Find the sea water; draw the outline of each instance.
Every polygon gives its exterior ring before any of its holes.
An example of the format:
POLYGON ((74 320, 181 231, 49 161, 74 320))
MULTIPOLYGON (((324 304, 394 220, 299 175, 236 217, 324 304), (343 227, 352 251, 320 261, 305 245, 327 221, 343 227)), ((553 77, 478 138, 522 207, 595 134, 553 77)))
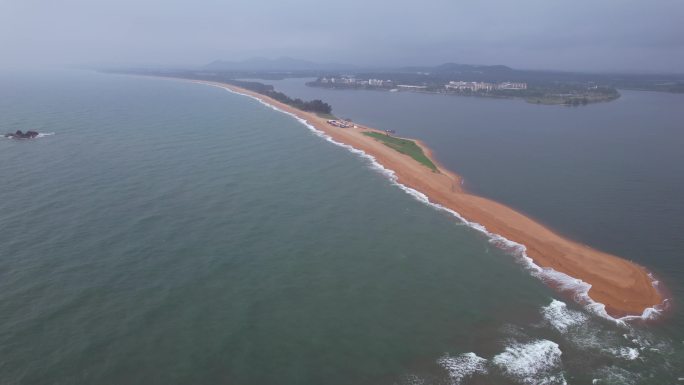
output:
POLYGON ((679 318, 667 319, 656 325, 618 324, 590 312, 549 289, 509 252, 447 212, 428 205, 399 187, 370 159, 324 139, 297 120, 243 96, 202 85, 165 80, 65 71, 0 74, 0 131, 33 130, 55 134, 29 141, 0 140, 0 383, 16 384, 188 384, 239 384, 592 383, 673 383, 681 374, 682 338, 672 326, 679 318))

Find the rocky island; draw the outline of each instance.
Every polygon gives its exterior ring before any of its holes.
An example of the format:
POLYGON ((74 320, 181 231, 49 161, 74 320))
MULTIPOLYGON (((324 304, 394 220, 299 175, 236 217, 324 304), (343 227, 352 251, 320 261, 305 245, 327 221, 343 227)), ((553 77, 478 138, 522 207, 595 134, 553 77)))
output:
POLYGON ((19 139, 29 139, 36 138, 39 134, 38 132, 34 131, 29 131, 23 132, 20 130, 18 130, 14 133, 8 133, 4 135, 6 138, 19 139))

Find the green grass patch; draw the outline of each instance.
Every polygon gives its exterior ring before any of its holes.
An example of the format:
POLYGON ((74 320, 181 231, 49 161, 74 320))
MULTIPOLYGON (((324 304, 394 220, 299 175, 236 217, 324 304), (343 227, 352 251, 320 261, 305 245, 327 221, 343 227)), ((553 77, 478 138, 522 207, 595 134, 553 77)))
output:
POLYGON ((322 113, 317 113, 316 115, 321 118, 323 118, 327 120, 338 120, 338 119, 335 115, 322 113))
POLYGON ((409 156, 429 168, 434 172, 438 172, 437 168, 433 162, 427 157, 421 148, 417 145, 415 141, 399 138, 375 132, 364 132, 363 134, 374 138, 382 142, 389 147, 401 153, 409 156))

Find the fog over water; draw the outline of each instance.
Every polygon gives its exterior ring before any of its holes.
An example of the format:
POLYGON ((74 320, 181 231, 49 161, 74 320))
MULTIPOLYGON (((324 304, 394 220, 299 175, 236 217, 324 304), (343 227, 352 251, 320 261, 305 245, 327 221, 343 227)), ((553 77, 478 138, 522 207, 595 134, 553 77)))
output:
POLYGON ((252 1, 112 0, 2 0, 0 4, 0 46, 2 50, 1 66, 111 64, 200 65, 219 59, 238 60, 254 56, 289 56, 318 61, 346 62, 359 65, 436 64, 446 61, 479 64, 504 64, 520 68, 601 71, 681 72, 684 67, 684 3, 676 0, 639 1, 635 0, 573 1, 524 0, 515 2, 498 0, 472 1, 433 0, 429 1, 367 1, 323 2, 311 0, 280 1, 274 0, 252 1))

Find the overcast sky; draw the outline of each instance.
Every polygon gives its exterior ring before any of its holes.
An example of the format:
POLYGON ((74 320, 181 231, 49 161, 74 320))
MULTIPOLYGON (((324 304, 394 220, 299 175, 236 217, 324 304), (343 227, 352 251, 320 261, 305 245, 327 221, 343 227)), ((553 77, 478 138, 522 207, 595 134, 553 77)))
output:
POLYGON ((51 65, 74 65, 94 63, 130 64, 199 65, 218 59, 238 60, 256 56, 274 57, 288 56, 321 62, 338 62, 362 65, 409 65, 454 62, 470 64, 503 64, 518 68, 602 71, 684 72, 684 0, 385 0, 349 0, 343 1, 307 0, 0 0, 0 66, 22 66, 43 63, 51 65))

